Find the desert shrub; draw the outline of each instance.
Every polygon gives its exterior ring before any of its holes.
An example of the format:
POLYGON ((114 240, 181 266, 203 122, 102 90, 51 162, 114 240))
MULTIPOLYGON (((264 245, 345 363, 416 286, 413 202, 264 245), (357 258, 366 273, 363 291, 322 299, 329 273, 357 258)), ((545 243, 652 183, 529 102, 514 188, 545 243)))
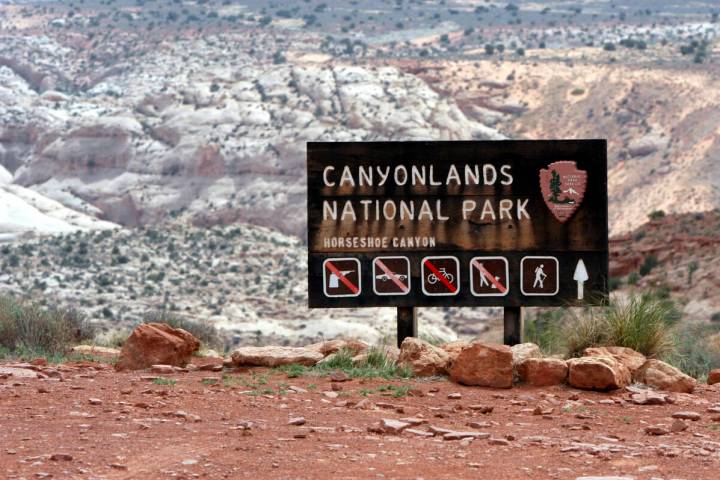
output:
POLYGON ((645 257, 638 271, 641 276, 645 276, 649 274, 652 269, 656 267, 659 263, 657 257, 654 255, 649 255, 645 257))
POLYGON ((92 339, 94 335, 94 329, 84 314, 77 310, 54 307, 50 308, 45 308, 37 304, 16 299, 10 296, 0 296, 0 346, 4 348, 9 355, 18 354, 44 356, 62 355, 71 347, 86 340, 92 339))
POLYGON ((718 331, 717 325, 707 325, 697 324, 695 325, 688 325, 678 330, 676 334, 676 350, 666 360, 671 364, 685 373, 701 380, 705 379, 710 371, 716 368, 720 368, 720 346, 711 344, 705 339, 718 331))
POLYGON ((666 215, 664 211, 662 210, 655 210, 651 212, 648 215, 649 220, 656 220, 664 218, 666 215))
POLYGON ((565 315, 563 310, 557 309, 544 311, 538 312, 534 315, 528 315, 524 322, 523 329, 524 341, 534 343, 538 345, 545 355, 560 353, 564 352, 564 333, 565 315))
POLYGON ((567 356, 579 356, 585 348, 597 346, 621 346, 631 348, 649 357, 664 358, 674 352, 675 342, 671 326, 679 319, 679 312, 671 300, 649 293, 644 293, 621 300, 612 300, 609 305, 598 310, 587 309, 569 325, 566 335, 567 356))
POLYGON ((202 343, 204 347, 224 349, 225 340, 215 326, 206 321, 200 321, 174 314, 165 310, 146 313, 143 318, 143 323, 165 323, 174 328, 180 328, 192 334, 202 343))

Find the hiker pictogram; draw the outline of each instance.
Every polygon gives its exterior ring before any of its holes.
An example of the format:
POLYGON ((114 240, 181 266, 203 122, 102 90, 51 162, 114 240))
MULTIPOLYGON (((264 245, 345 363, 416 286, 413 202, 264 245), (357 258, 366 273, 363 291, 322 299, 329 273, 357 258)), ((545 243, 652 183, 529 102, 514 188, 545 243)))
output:
POLYGON ((360 263, 358 259, 350 258, 332 258, 324 261, 323 266, 324 292, 327 297, 352 297, 360 295, 361 291, 360 274, 360 263))
POLYGON ((460 275, 458 258, 450 256, 437 256, 433 257, 425 257, 422 261, 422 289, 425 294, 429 296, 448 296, 455 295, 459 292, 460 286, 459 281, 460 275))
POLYGON ((474 296, 506 296, 509 290, 509 268, 507 259, 503 257, 491 256, 493 257, 476 257, 471 260, 470 265, 470 271, 471 291, 474 296))
POLYGON ((410 291, 410 262, 407 257, 399 256, 391 257, 379 257, 374 259, 373 264, 373 286, 374 292, 378 295, 407 295, 410 291))
POLYGON ((557 294, 559 290, 559 263, 556 257, 544 256, 528 256, 521 259, 521 292, 527 296, 552 296, 557 294))

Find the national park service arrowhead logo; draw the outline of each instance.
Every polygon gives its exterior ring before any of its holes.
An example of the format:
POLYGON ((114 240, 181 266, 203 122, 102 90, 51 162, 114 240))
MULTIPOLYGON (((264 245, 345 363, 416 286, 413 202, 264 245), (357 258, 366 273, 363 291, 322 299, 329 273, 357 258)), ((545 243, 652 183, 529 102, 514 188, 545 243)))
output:
POLYGON ((587 182, 587 171, 577 170, 576 161, 557 161, 549 165, 547 169, 540 169, 540 185, 545 203, 556 218, 562 223, 568 220, 580 206, 585 194, 587 182))

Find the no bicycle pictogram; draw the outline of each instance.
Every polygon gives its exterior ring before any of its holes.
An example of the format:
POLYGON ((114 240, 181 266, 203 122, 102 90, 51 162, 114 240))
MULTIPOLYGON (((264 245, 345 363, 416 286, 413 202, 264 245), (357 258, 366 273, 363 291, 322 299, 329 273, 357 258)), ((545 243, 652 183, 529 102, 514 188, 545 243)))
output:
POLYGON ((507 259, 503 257, 492 256, 490 257, 476 257, 471 260, 470 265, 470 269, 471 291, 474 296, 504 296, 508 294, 509 288, 509 268, 507 259))
POLYGON ((377 295, 407 295, 410 291, 410 262, 407 257, 399 256, 394 256, 390 257, 378 257, 373 260, 373 289, 377 295))
POLYGON ((360 273, 360 263, 358 259, 352 258, 331 258, 325 260, 323 264, 323 270, 324 292, 327 297, 352 297, 359 296, 361 292, 360 273))
POLYGON ((457 295, 460 289, 460 275, 459 262, 457 258, 452 256, 432 256, 426 257, 422 260, 422 289, 426 296, 450 296, 457 295))

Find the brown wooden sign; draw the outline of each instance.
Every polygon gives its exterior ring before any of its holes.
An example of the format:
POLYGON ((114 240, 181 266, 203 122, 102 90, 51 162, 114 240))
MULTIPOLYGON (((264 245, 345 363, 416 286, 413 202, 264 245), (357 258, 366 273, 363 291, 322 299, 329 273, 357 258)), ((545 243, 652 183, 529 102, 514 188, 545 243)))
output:
POLYGON ((597 304, 607 296, 608 258, 607 169, 606 140, 557 140, 545 141, 381 142, 307 143, 309 306, 316 307, 412 306, 521 306, 597 304))

